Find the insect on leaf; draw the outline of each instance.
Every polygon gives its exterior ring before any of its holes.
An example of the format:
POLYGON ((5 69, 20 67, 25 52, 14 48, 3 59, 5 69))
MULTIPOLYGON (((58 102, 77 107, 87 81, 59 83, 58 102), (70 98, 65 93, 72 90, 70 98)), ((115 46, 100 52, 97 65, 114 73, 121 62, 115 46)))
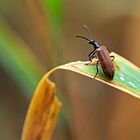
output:
MULTIPOLYGON (((101 68, 99 65, 99 71, 95 79, 109 85, 127 93, 138 98, 140 98, 140 69, 136 66, 124 58, 117 54, 113 52, 109 54, 115 57, 113 63, 115 67, 115 74, 113 80, 109 80, 103 73, 101 68)), ((61 68, 73 71, 91 78, 94 78, 94 74, 95 75, 97 70, 96 69, 96 59, 93 59, 93 63, 92 61, 91 65, 89 61, 84 62, 82 61, 74 62, 64 65, 61 66, 61 68)))

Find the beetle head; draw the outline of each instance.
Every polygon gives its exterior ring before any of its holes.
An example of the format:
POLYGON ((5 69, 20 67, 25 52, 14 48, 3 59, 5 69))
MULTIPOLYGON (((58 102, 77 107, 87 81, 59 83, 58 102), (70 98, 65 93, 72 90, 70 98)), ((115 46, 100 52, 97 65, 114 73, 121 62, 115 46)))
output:
POLYGON ((94 40, 89 40, 88 43, 94 46, 95 50, 96 49, 100 47, 99 43, 98 43, 94 40))
POLYGON ((76 36, 77 37, 82 38, 88 41, 88 44, 92 45, 92 47, 93 45, 95 49, 99 48, 100 47, 99 43, 98 43, 94 40, 90 39, 92 40, 90 40, 87 38, 83 36, 78 36, 80 35, 76 36))

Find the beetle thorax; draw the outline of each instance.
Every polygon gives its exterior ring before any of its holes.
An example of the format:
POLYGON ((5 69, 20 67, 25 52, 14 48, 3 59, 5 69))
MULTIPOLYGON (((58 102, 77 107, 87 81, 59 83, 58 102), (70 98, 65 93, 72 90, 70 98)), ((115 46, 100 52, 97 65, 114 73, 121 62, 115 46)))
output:
POLYGON ((100 47, 99 42, 98 44, 95 40, 91 40, 87 42, 92 45, 93 45, 95 49, 99 48, 100 47))

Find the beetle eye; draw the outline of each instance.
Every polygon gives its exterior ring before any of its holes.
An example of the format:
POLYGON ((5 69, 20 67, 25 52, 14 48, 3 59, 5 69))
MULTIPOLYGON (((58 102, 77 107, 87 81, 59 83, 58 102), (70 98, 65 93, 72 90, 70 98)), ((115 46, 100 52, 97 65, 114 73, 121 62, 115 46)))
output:
POLYGON ((90 40, 89 42, 88 40, 88 43, 93 45, 94 44, 94 40, 90 40))

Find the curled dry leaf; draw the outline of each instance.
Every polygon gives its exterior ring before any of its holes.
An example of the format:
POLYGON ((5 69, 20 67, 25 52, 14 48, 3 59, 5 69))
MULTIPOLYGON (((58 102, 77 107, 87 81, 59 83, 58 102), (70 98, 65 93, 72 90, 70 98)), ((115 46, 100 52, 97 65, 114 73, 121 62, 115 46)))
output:
POLYGON ((57 118, 61 105, 55 94, 56 91, 54 83, 53 83, 50 81, 44 76, 40 82, 33 97, 27 113, 27 115, 24 126, 21 140, 50 140, 57 118))
MULTIPOLYGON (((55 94, 55 84, 48 80, 48 76, 53 72, 56 70, 60 69, 64 69, 79 73, 88 77, 93 78, 96 73, 96 64, 97 60, 93 59, 92 63, 89 63, 89 61, 84 62, 80 61, 74 62, 59 66, 55 68, 50 71, 43 77, 38 86, 34 96, 32 99, 27 115, 25 122, 23 131, 22 136, 22 140, 50 140, 53 131, 57 118, 60 108, 61 104, 58 100, 55 94)), ((109 80, 103 73, 101 67, 99 67, 99 71, 95 79, 118 89, 138 98, 140 98, 140 69, 136 66, 127 60, 117 54, 112 52, 110 55, 114 56, 115 58, 113 62, 115 67, 115 75, 113 79, 114 80, 109 80)))

